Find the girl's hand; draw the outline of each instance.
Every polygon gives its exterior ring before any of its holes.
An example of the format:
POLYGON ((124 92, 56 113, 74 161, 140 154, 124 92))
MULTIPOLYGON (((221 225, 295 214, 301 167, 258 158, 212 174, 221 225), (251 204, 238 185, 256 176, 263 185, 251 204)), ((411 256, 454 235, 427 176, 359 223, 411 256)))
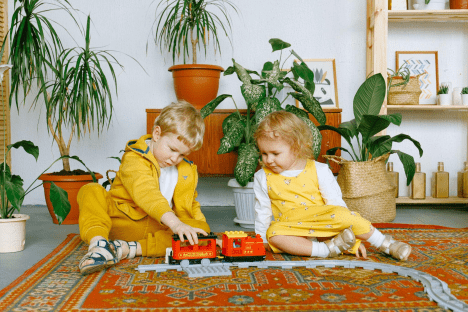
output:
POLYGON ((222 248, 222 239, 216 239, 216 245, 222 248))
POLYGON ((359 258, 360 258, 360 254, 361 254, 363 259, 367 259, 367 255, 365 245, 361 243, 357 251, 356 252, 356 257, 359 258))

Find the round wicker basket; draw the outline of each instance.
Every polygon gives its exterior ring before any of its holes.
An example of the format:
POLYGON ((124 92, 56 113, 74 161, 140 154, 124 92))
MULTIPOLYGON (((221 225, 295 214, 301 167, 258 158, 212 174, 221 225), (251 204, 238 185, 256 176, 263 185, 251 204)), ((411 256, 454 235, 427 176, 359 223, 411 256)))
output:
MULTIPOLYGON (((417 76, 411 76, 409 80, 408 84, 391 87, 388 93, 388 97, 387 102, 388 105, 419 105, 419 100, 421 92, 419 79, 419 75, 417 76)), ((404 81, 401 76, 394 76, 391 81, 392 85, 400 83, 404 81)))

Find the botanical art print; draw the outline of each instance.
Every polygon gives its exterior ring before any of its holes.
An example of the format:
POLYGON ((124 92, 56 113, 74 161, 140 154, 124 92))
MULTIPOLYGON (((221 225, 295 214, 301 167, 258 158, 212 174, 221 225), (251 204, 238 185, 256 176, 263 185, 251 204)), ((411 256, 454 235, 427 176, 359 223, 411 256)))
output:
POLYGON ((438 51, 396 51, 396 69, 408 67, 411 76, 419 76, 419 80, 421 92, 419 100, 419 104, 436 104, 438 87, 439 83, 438 80, 438 51))
POLYGON ((304 61, 313 72, 314 74, 315 91, 313 95, 323 108, 333 108, 338 107, 338 98, 337 87, 336 74, 335 59, 304 59, 304 61))

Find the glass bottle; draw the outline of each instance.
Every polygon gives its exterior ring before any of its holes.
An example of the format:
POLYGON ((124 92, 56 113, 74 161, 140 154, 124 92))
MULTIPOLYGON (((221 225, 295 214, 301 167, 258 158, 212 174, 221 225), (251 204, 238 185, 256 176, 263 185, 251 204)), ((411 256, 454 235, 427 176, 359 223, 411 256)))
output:
POLYGON ((393 162, 388 162, 387 165, 387 173, 389 177, 390 181, 395 187, 395 197, 397 198, 399 195, 399 172, 394 171, 393 168, 393 162))
POLYGON ((432 180, 432 196, 435 198, 448 198, 449 196, 449 173, 444 171, 444 163, 442 162, 438 162, 438 171, 433 173, 432 180))
POLYGON ((411 194, 411 198, 414 199, 425 199, 426 197, 426 173, 422 172, 421 171, 421 165, 420 163, 416 163, 416 169, 415 174, 411 183, 411 188, 410 186, 411 194))
POLYGON ((459 172, 458 171, 457 184, 457 196, 463 198, 463 197, 468 198, 468 162, 464 162, 464 167, 463 171, 459 172))

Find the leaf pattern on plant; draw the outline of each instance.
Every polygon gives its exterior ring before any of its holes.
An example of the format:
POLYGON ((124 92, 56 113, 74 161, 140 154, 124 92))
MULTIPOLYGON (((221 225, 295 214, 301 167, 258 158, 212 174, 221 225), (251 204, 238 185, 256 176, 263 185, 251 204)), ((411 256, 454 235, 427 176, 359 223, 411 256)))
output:
POLYGON ((226 94, 224 94, 217 97, 204 106, 200 111, 202 118, 205 118, 213 112, 219 104, 227 98, 229 97, 232 98, 232 95, 226 94))
POLYGON ((321 107, 319 103, 313 96, 309 90, 303 86, 299 82, 289 79, 291 78, 285 78, 284 81, 290 85, 297 93, 291 92, 287 94, 289 94, 296 99, 301 102, 304 108, 312 114, 320 124, 326 124, 326 116, 321 107))
POLYGON ((247 84, 243 84, 241 87, 241 92, 248 106, 252 108, 255 108, 258 101, 266 96, 266 93, 265 86, 261 85, 247 84))
POLYGON ((277 60, 272 64, 272 68, 269 70, 263 70, 262 73, 264 77, 264 79, 259 79, 254 81, 254 83, 261 83, 265 82, 279 91, 280 91, 284 88, 283 84, 278 81, 282 75, 281 69, 280 69, 278 60, 277 60))
POLYGON ((229 129, 228 130, 226 134, 221 140, 220 148, 218 150, 217 154, 223 154, 228 153, 232 151, 237 147, 240 145, 244 136, 244 131, 245 125, 244 121, 239 119, 237 122, 233 123, 231 128, 229 129))
POLYGON ((263 119, 266 116, 270 113, 277 111, 282 110, 281 104, 277 98, 273 98, 267 97, 266 98, 262 98, 258 104, 257 109, 255 115, 256 124, 260 123, 263 119))
POLYGON ((313 137, 313 144, 312 146, 313 154, 316 160, 319 157, 321 149, 322 137, 320 131, 310 119, 298 116, 309 126, 310 130, 311 129, 313 137))
POLYGON ((245 123, 245 116, 240 116, 242 115, 235 113, 233 113, 229 115, 223 120, 222 126, 223 134, 226 135, 226 134, 232 127, 232 126, 240 120, 243 120, 245 123))
POLYGON ((258 164, 259 159, 259 155, 255 143, 246 144, 244 143, 239 146, 238 153, 238 159, 234 171, 234 175, 238 183, 242 186, 246 186, 249 181, 253 177, 258 164))
POLYGON ((301 109, 294 106, 288 104, 285 108, 285 111, 290 112, 300 117, 308 119, 309 118, 308 113, 301 109))

